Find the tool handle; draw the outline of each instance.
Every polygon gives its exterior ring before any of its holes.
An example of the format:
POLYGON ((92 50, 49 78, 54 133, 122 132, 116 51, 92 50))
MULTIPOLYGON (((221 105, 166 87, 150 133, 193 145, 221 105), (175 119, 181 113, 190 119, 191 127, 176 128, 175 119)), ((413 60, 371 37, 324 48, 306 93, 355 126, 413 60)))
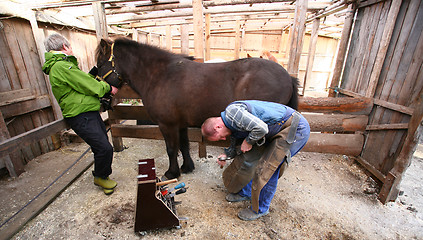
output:
POLYGON ((158 182, 157 181, 156 186, 163 186, 171 183, 175 183, 179 180, 176 178, 174 179, 169 180, 158 182))
POLYGON ((185 187, 185 183, 183 182, 181 182, 181 183, 175 186, 174 188, 175 190, 178 189, 185 187))
POLYGON ((182 188, 180 189, 174 193, 177 194, 175 195, 181 194, 186 192, 186 188, 182 188))

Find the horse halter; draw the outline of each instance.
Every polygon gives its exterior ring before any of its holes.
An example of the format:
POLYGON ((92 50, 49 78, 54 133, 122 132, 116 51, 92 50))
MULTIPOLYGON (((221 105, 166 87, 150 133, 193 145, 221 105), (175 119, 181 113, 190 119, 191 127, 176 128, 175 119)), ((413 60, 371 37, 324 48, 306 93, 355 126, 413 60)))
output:
MULTIPOLYGON (((105 79, 111 75, 112 73, 116 75, 119 80, 119 85, 121 85, 123 80, 119 73, 116 71, 114 58, 115 58, 114 54, 113 53, 114 43, 112 43, 111 48, 111 54, 109 59, 107 61, 111 63, 111 69, 102 76, 96 76, 96 79, 107 82, 105 79)), ((119 86, 114 86, 117 87, 119 86)), ((103 63, 102 65, 104 65, 103 63)))

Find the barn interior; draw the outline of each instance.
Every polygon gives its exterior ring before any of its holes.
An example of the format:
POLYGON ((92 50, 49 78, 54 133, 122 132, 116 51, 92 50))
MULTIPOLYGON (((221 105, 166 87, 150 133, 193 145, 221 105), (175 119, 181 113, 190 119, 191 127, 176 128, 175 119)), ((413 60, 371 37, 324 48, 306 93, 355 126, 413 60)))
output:
MULTIPOLYGON (((303 151, 309 153, 334 154, 355 163, 374 181, 376 197, 381 204, 395 202, 401 194, 400 184, 419 146, 423 114, 422 85, 423 41, 423 2, 410 0, 250 0, 246 1, 232 0, 206 1, 164 0, 144 1, 110 0, 99 1, 77 0, 57 1, 51 0, 15 1, 0 1, 0 56, 2 72, 0 91, 1 156, 0 161, 1 174, 9 184, 30 171, 28 165, 35 159, 48 153, 62 151, 67 146, 81 141, 67 126, 52 93, 48 77, 41 72, 45 49, 42 43, 49 34, 57 32, 67 37, 71 43, 82 70, 87 72, 96 65, 94 51, 101 38, 126 37, 139 42, 153 45, 175 53, 190 55, 200 62, 227 61, 250 57, 261 57, 279 63, 293 76, 298 78, 300 99, 299 110, 310 121, 312 136, 303 151)), ((111 138, 115 150, 124 152, 126 139, 146 139, 162 141, 163 137, 157 126, 141 126, 122 123, 146 118, 146 111, 140 103, 142 97, 125 90, 116 95, 114 111, 103 112, 104 119, 112 131, 111 138)), ((62 170, 70 169, 62 183, 53 185, 57 188, 52 193, 36 192, 27 199, 44 198, 26 208, 15 206, 4 210, 0 231, 5 233, 6 239, 14 235, 39 214, 76 180, 92 166, 92 159, 75 168, 70 161, 62 170)), ((191 129, 190 138, 199 159, 205 159, 217 147, 203 139, 198 129, 191 129)), ((266 235, 270 240, 274 236, 284 237, 275 233, 266 235)))

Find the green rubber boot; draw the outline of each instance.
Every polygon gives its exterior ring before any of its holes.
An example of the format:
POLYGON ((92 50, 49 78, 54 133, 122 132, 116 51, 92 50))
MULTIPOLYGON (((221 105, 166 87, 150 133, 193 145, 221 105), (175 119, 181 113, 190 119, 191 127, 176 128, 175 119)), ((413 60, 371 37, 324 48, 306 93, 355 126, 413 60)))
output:
POLYGON ((117 186, 117 182, 113 180, 112 180, 108 177, 104 179, 105 178, 95 177, 94 180, 94 184, 103 188, 106 189, 110 190, 115 188, 117 186))
POLYGON ((114 189, 107 189, 103 188, 103 192, 107 195, 112 195, 110 194, 114 193, 114 189))

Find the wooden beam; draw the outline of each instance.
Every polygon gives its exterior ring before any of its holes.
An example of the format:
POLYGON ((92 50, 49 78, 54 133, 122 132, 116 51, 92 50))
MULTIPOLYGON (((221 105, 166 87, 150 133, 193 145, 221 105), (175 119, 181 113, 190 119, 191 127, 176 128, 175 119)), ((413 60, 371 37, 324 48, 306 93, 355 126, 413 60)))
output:
MULTIPOLYGON (((408 107, 401 105, 393 103, 388 102, 384 100, 378 99, 373 99, 373 103, 376 105, 392 110, 406 114, 411 115, 413 114, 414 110, 414 108, 408 107)), ((366 98, 366 97, 360 94, 347 90, 339 88, 335 88, 334 92, 335 91, 348 96, 359 98, 366 98)))
POLYGON ((295 17, 293 27, 294 30, 292 35, 292 39, 290 39, 290 51, 289 55, 288 68, 287 67, 288 72, 291 76, 298 77, 299 65, 303 44, 303 40, 305 32, 305 26, 307 10, 308 2, 307 0, 297 0, 295 8, 295 17))
POLYGON ((312 72, 314 61, 315 54, 319 28, 320 22, 320 18, 316 18, 313 22, 312 32, 311 34, 307 59, 307 63, 305 77, 304 76, 302 95, 304 95, 306 87, 306 83, 308 79, 311 79, 312 72))
POLYGON ((51 136, 64 129, 67 129, 67 125, 64 119, 60 119, 62 120, 57 120, 44 125, 21 134, 15 136, 4 141, 0 143, 0 157, 2 157, 12 153, 18 149, 36 142, 44 138, 51 136))
POLYGON ((373 101, 368 98, 316 98, 308 97, 300 97, 299 100, 299 105, 298 110, 302 112, 309 112, 332 113, 341 113, 350 114, 367 115, 371 112, 373 105, 373 101))
MULTIPOLYGON (((289 5, 277 5, 267 6, 269 5, 259 6, 254 5, 252 6, 244 6, 221 8, 214 8, 208 7, 210 8, 204 10, 204 14, 208 13, 213 14, 221 14, 238 13, 236 14, 245 13, 252 14, 255 12, 259 13, 268 12, 275 12, 273 11, 282 12, 291 12, 295 10, 295 6, 289 5)), ((135 16, 119 19, 119 23, 151 19, 167 18, 172 17, 189 17, 193 15, 193 9, 189 9, 187 10, 182 10, 169 13, 170 12, 153 12, 138 16, 135 16)), ((310 3, 310 6, 305 8, 304 11, 312 11, 322 9, 322 5, 318 6, 314 5, 314 3, 310 3)), ((304 21, 305 23, 305 16, 304 21)), ((300 1, 306 1, 302 0, 300 1)))
POLYGON ((394 123, 392 124, 382 124, 368 125, 365 130, 369 130, 367 131, 374 130, 404 130, 408 129, 409 124, 407 123, 394 123))
POLYGON ((95 24, 96 34, 98 42, 102 39, 104 38, 104 39, 108 38, 108 34, 106 18, 104 6, 104 3, 100 2, 93 2, 92 5, 94 18, 95 24))
POLYGON ((181 25, 180 29, 181 35, 181 53, 184 54, 189 55, 189 34, 188 25, 184 24, 185 25, 181 25))
POLYGON ((202 0, 192 0, 193 10, 193 20, 194 42, 194 54, 195 58, 200 59, 204 59, 204 26, 203 28, 204 20, 203 9, 202 0))
POLYGON ((211 59, 211 45, 210 41, 211 33, 211 27, 210 29, 211 23, 211 15, 209 14, 205 14, 205 61, 207 61, 211 59))
POLYGON ((379 49, 376 56, 375 64, 372 71, 369 82, 369 85, 366 92, 366 97, 373 97, 375 93, 377 85, 382 69, 385 58, 391 38, 395 25, 398 14, 401 6, 402 0, 392 0, 390 10, 389 10, 386 22, 382 36, 382 38, 380 42, 379 49))
POLYGON ((357 156, 361 153, 364 142, 364 136, 361 134, 331 134, 315 133, 311 133, 309 139, 304 147, 302 151, 308 152, 312 152, 327 153, 348 155, 353 156, 357 156))
MULTIPOLYGON (((159 4, 150 4, 142 6, 136 7, 125 7, 117 9, 106 10, 106 14, 110 14, 110 15, 122 13, 135 13, 151 11, 170 10, 189 8, 193 8, 193 4, 190 2, 168 1, 160 1, 159 4)), ((243 0, 225 0, 223 1, 205 1, 203 4, 204 7, 208 7, 225 6, 229 5, 231 6, 243 4, 252 4, 269 3, 286 2, 290 2, 286 0, 258 0, 250 1, 252 0, 247 1, 243 0)), ((327 6, 327 3, 321 5, 321 7, 327 6)))
POLYGON ((344 26, 342 31, 341 38, 339 45, 338 53, 336 59, 335 65, 333 73, 328 96, 333 98, 336 94, 334 91, 335 88, 339 86, 340 79, 342 72, 344 64, 346 54, 349 41, 354 20, 354 16, 355 14, 356 8, 354 4, 350 4, 347 14, 344 21, 344 26))
POLYGON ((362 131, 366 130, 366 128, 368 121, 368 115, 361 115, 339 114, 323 114, 305 113, 301 113, 306 119, 309 123, 312 132, 335 132, 339 133, 344 132, 353 132, 362 131))
POLYGON ((234 45, 235 43, 234 50, 234 59, 239 59, 240 57, 240 51, 241 33, 240 21, 238 18, 236 21, 235 30, 235 34, 234 45))

